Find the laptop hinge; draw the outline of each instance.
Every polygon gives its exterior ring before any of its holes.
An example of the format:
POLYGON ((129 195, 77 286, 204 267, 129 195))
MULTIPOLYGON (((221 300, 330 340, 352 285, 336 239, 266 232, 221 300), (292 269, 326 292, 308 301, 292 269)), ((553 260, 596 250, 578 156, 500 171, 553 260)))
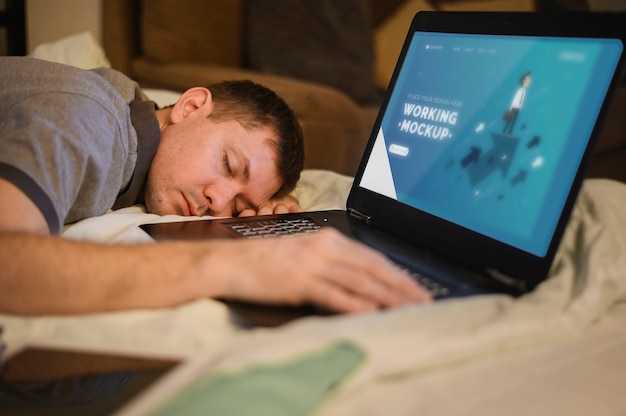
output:
POLYGON ((523 293, 527 291, 526 282, 518 280, 507 275, 497 270, 489 267, 486 271, 488 276, 499 282, 507 287, 512 288, 518 292, 523 293))
POLYGON ((368 224, 372 221, 370 216, 359 211, 353 208, 349 208, 348 211, 350 216, 360 221, 364 222, 368 224))

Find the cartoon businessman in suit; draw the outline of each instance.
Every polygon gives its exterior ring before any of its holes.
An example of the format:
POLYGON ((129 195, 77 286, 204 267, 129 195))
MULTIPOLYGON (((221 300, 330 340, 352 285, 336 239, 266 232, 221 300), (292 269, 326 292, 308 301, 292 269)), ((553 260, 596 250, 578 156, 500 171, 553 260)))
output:
POLYGON ((525 72, 520 79, 520 86, 514 96, 510 107, 504 115, 505 125, 502 134, 512 136, 515 123, 523 105, 526 97, 527 89, 530 85, 531 81, 531 72, 525 72))

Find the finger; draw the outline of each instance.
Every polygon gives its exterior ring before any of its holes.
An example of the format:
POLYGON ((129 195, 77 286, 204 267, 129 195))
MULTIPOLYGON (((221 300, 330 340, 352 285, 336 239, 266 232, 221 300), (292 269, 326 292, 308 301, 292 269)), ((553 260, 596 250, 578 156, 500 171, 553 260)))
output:
POLYGON ((406 298, 419 302, 429 302, 433 300, 433 295, 428 289, 419 283, 406 271, 400 269, 394 265, 391 266, 396 269, 397 272, 381 275, 389 284, 393 286, 396 291, 404 294, 406 298))
POLYGON ((374 279, 387 290, 398 296, 402 301, 409 302, 428 302, 432 300, 432 294, 426 288, 422 286, 407 272, 401 269, 391 262, 386 257, 382 256, 372 260, 368 267, 370 274, 369 276, 374 279))
POLYGON ((257 211, 257 215, 270 215, 274 213, 274 208, 272 204, 267 204, 259 207, 257 211))
POLYGON ((292 204, 291 206, 290 204, 288 208, 289 212, 304 212, 304 209, 298 204, 292 204))
POLYGON ((282 204, 279 204, 274 207, 273 212, 275 214, 281 214, 288 213, 289 211, 288 207, 286 205, 282 204))
POLYGON ((314 304, 328 311, 343 313, 351 313, 373 311, 378 309, 379 305, 370 299, 362 297, 343 288, 329 281, 321 279, 312 282, 306 293, 308 303, 314 304))
POLYGON ((365 268, 355 267, 349 264, 336 267, 326 279, 353 296, 375 303, 378 307, 389 307, 403 304, 411 301, 412 299, 406 297, 404 293, 386 285, 372 273, 365 268))
POLYGON ((356 295, 374 301, 381 307, 392 307, 414 302, 421 303, 431 301, 431 294, 424 288, 417 284, 403 272, 390 265, 386 265, 383 267, 364 267, 361 269, 351 267, 342 274, 335 275, 333 279, 334 282, 345 287, 356 295))
POLYGON ((247 217, 257 215, 257 211, 251 208, 246 208, 239 212, 238 217, 247 217))
POLYGON ((336 270, 330 279, 344 287, 349 288, 362 296, 368 297, 378 302, 383 306, 391 306, 412 301, 425 302, 432 300, 432 295, 423 287, 418 284, 410 275, 393 264, 382 254, 371 248, 344 237, 343 239, 335 237, 337 246, 333 251, 339 254, 342 267, 340 271, 336 270))
POLYGON ((418 285, 404 272, 392 264, 380 253, 345 236, 332 228, 325 228, 316 236, 312 236, 317 247, 311 247, 323 261, 324 267, 318 271, 318 276, 346 294, 366 302, 373 303, 378 307, 388 307, 401 305, 410 302, 426 302, 430 300, 430 293, 418 285))
POLYGON ((376 279, 397 293, 402 293, 405 298, 417 301, 428 301, 432 300, 432 296, 430 292, 416 281, 407 271, 400 268, 385 257, 381 255, 381 257, 376 259, 372 259, 373 263, 369 267, 376 279))

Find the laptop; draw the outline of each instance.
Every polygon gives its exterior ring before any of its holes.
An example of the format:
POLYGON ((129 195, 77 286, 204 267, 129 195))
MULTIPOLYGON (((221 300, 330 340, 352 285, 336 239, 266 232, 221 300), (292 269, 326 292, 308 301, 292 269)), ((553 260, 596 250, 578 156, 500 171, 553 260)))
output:
POLYGON ((346 203, 346 210, 150 224, 140 226, 156 240, 175 239, 262 237, 312 231, 328 225, 382 252, 409 271, 433 293, 435 299, 503 292, 517 297, 534 289, 548 274, 584 176, 584 171, 612 95, 623 77, 625 29, 624 14, 554 14, 490 12, 421 12, 415 14, 346 203))

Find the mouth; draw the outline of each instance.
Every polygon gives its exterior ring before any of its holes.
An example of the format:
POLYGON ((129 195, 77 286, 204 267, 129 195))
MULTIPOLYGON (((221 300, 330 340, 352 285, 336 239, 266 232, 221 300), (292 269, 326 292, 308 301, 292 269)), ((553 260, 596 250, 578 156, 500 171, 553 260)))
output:
POLYGON ((181 205, 182 214, 185 216, 190 216, 194 215, 192 212, 192 208, 189 202, 185 196, 183 194, 182 196, 183 202, 181 205))

